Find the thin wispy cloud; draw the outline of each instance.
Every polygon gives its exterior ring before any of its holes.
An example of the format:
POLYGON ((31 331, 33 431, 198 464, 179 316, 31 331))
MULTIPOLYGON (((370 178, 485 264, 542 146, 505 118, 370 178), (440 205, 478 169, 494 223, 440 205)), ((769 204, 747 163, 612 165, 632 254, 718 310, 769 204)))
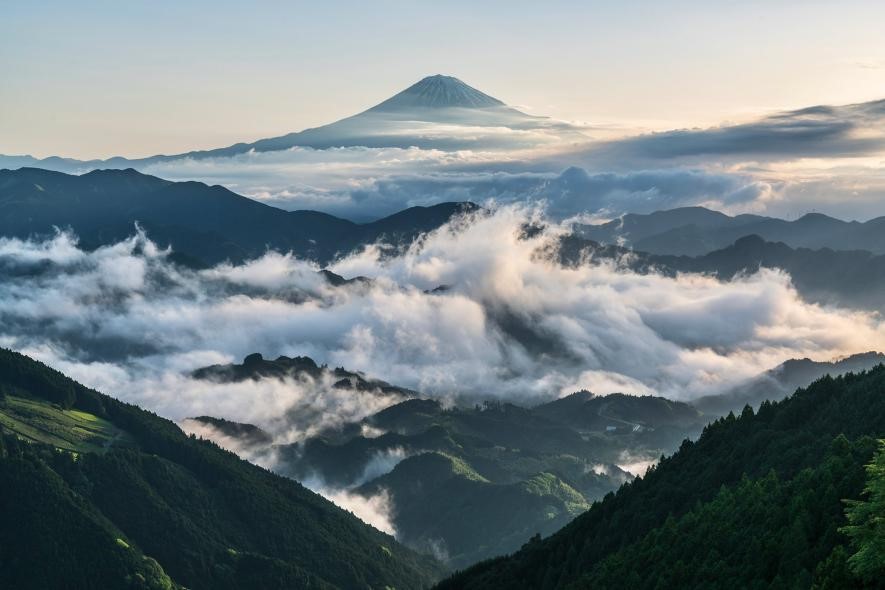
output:
MULTIPOLYGON (((580 214, 614 215, 700 204, 732 213, 749 212, 794 216, 812 210, 849 218, 870 218, 881 214, 882 179, 885 159, 885 101, 840 106, 818 106, 777 113, 745 123, 702 129, 676 130, 594 141, 592 129, 587 129, 587 138, 576 143, 556 135, 556 127, 518 132, 501 128, 502 137, 530 133, 532 146, 511 144, 509 148, 447 149, 443 140, 436 149, 355 147, 323 149, 299 148, 270 152, 252 152, 232 157, 176 160, 150 165, 145 171, 170 179, 196 179, 222 184, 241 193, 287 209, 312 208, 352 218, 377 217, 410 206, 457 200, 547 203, 550 214, 559 217, 580 214)), ((484 129, 460 126, 425 125, 427 137, 468 137, 484 129)))

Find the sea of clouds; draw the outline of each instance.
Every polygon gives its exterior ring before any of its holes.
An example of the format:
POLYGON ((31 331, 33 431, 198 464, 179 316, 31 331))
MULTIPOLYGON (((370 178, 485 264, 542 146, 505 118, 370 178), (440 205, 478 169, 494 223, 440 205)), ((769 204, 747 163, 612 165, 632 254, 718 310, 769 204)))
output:
MULTIPOLYGON (((548 253, 565 228, 531 206, 509 205, 459 218, 422 239, 401 256, 389 258, 374 245, 335 263, 330 269, 346 277, 363 276, 373 279, 335 287, 326 282, 313 264, 276 251, 240 265, 223 264, 203 271, 179 267, 140 230, 127 240, 91 251, 79 248, 75 236, 62 232, 45 242, 0 238, 0 344, 42 360, 85 384, 180 422, 192 416, 207 415, 256 424, 272 433, 277 442, 297 442, 324 429, 363 418, 397 401, 396 397, 373 392, 335 389, 329 379, 276 380, 219 383, 191 378, 194 368, 237 361, 256 351, 267 357, 306 355, 331 366, 342 366, 453 403, 497 398, 531 405, 585 388, 596 393, 658 394, 683 401, 719 392, 791 358, 809 357, 820 360, 883 347, 885 322, 876 314, 803 302, 785 273, 766 269, 728 281, 697 275, 636 274, 607 261, 566 268, 552 261, 548 253)), ((390 530, 388 501, 383 498, 363 499, 315 482, 316 489, 384 530, 390 530)), ((248 458, 273 468, 273 454, 248 458)))
MULTIPOLYGON (((80 249, 74 236, 62 232, 46 242, 0 239, 0 334, 3 344, 31 354, 89 384, 177 419, 209 412, 236 420, 264 423, 298 401, 299 393, 275 385, 219 384, 190 380, 189 371, 210 364, 237 361, 255 351, 267 357, 309 355, 319 362, 355 370, 435 397, 473 399, 504 398, 533 403, 583 388, 599 392, 653 393, 684 400, 722 390, 792 357, 828 358, 881 347, 885 334, 882 319, 874 314, 809 304, 799 297, 786 274, 768 269, 725 282, 701 275, 666 276, 634 273, 609 263, 564 268, 542 254, 565 228, 542 217, 537 208, 506 206, 457 220, 425 237, 402 256, 387 259, 373 246, 335 263, 330 269, 346 277, 365 276, 373 280, 333 288, 313 264, 276 251, 241 265, 224 264, 203 271, 178 267, 140 231, 121 243, 91 251, 80 249), (527 235, 527 222, 545 230, 527 235)), ((334 400, 335 415, 359 414, 342 410, 342 400, 334 400)))
POLYGON ((702 129, 685 129, 612 137, 598 129, 549 126, 539 131, 423 123, 420 131, 409 127, 400 147, 295 148, 270 152, 248 152, 231 157, 183 158, 142 166, 142 171, 173 180, 197 180, 225 185, 232 190, 285 209, 315 209, 357 220, 380 217, 410 206, 468 200, 480 203, 546 203, 548 214, 560 219, 579 214, 613 217, 626 212, 640 213, 682 206, 702 205, 729 213, 749 212, 792 218, 814 210, 844 219, 868 219, 882 214, 881 200, 885 186, 885 100, 842 106, 821 106, 773 113, 747 122, 702 129), (491 132, 500 141, 484 141, 491 132), (463 143, 467 137, 476 139, 475 144, 463 143))
MULTIPOLYGON (((765 269, 727 281, 696 275, 636 274, 611 261, 564 268, 547 256, 571 218, 598 219, 698 204, 730 213, 752 212, 792 218, 813 210, 858 220, 879 216, 885 187, 885 100, 837 107, 819 106, 771 114, 746 123, 611 137, 594 128, 547 124, 529 129, 406 122, 393 129, 398 147, 299 148, 198 159, 189 157, 137 165, 142 171, 172 180, 202 180, 282 208, 320 210, 356 220, 370 220, 415 205, 472 200, 488 210, 457 220, 424 238, 402 256, 389 258, 375 245, 337 262, 330 269, 346 277, 361 275, 373 280, 334 287, 324 280, 314 264, 277 251, 243 264, 196 270, 179 267, 140 230, 121 243, 87 251, 67 232, 41 242, 0 238, 0 344, 29 354, 93 387, 178 421, 186 430, 211 439, 266 467, 277 465, 273 447, 250 448, 190 416, 208 415, 261 425, 279 443, 295 443, 342 423, 357 421, 399 400, 393 394, 336 389, 330 377, 219 383, 191 378, 194 368, 237 361, 256 351, 267 357, 307 355, 321 363, 348 368, 453 403, 499 398, 530 405, 584 388, 599 393, 658 394, 683 401, 723 391, 790 358, 829 359, 885 346, 885 321, 876 314, 803 302, 785 273, 765 269)), ((380 529, 392 533, 389 497, 359 497, 318 480, 304 482, 380 529)), ((75 166, 80 164, 0 157, 0 165, 75 166)), ((403 457, 393 454, 366 467, 375 475, 390 469, 403 457)), ((646 458, 637 458, 636 471, 647 468, 646 458)))

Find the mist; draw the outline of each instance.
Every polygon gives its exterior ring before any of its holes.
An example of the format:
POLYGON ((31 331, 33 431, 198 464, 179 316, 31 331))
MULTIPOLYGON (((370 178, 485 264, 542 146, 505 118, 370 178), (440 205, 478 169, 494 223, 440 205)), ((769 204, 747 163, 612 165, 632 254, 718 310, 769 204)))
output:
MULTIPOLYGON (((635 274, 610 263, 563 268, 544 255, 564 227, 547 221, 537 209, 511 206, 459 219, 422 239, 401 257, 383 258, 379 247, 370 247, 331 266, 343 276, 369 276, 373 282, 333 287, 321 279, 314 265, 274 251, 244 264, 194 271, 171 264, 168 250, 160 250, 140 231, 124 242, 88 252, 78 246, 74 237, 62 232, 49 241, 0 240, 1 344, 30 354, 90 385, 176 420, 206 414, 267 426, 289 409, 309 410, 314 429, 342 420, 355 421, 391 402, 371 393, 346 397, 326 383, 277 381, 220 384, 190 379, 189 372, 210 364, 234 362, 255 351, 268 357, 306 355, 320 362, 357 371, 446 400, 510 399, 527 405, 586 388, 598 393, 656 394, 683 400, 720 391, 791 357, 823 359, 882 347, 885 335, 881 318, 875 314, 810 304, 801 299, 784 273, 767 269, 726 282, 698 275, 635 274), (524 231, 526 222, 545 228, 529 238, 524 231)), ((288 441, 310 435, 310 424, 286 434, 288 441)))

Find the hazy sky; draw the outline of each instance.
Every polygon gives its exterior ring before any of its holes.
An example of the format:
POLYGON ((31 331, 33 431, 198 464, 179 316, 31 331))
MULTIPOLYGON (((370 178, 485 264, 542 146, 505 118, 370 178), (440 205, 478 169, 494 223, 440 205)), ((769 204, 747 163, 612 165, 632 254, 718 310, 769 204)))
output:
POLYGON ((448 73, 529 112, 599 124, 654 128, 706 125, 738 120, 763 112, 820 103, 837 104, 885 97, 885 2, 733 2, 724 0, 697 2, 474 2, 240 2, 210 1, 164 2, 38 1, 4 3, 0 28, 0 153, 83 157, 138 156, 215 147, 324 124, 371 106, 428 74, 448 73))

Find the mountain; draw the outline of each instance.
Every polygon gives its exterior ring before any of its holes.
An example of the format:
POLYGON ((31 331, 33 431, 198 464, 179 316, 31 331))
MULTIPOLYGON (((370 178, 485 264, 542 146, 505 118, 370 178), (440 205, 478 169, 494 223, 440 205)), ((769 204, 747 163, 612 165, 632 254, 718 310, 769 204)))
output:
POLYGON ((862 222, 847 222, 813 212, 793 221, 753 215, 739 215, 733 217, 701 207, 686 207, 647 214, 630 214, 606 223, 591 225, 576 225, 576 235, 605 244, 615 244, 654 254, 697 256, 725 247, 744 236, 757 235, 767 241, 782 242, 794 248, 846 250, 866 250, 875 254, 885 254, 885 216, 862 222))
MULTIPOLYGON (((675 454, 662 460, 654 469, 606 497, 548 539, 533 538, 513 555, 483 562, 439 584, 439 590, 606 588, 657 589, 696 588, 883 588, 882 577, 859 578, 847 558, 859 548, 844 535, 846 499, 860 500, 868 474, 864 467, 873 459, 878 439, 885 435, 885 366, 880 365, 868 372, 823 378, 780 402, 764 402, 756 413, 747 408, 738 418, 731 414, 707 426, 697 442, 685 442, 675 454)), ((871 478, 880 471, 869 470, 871 478)))
POLYGON ((819 362, 806 358, 789 360, 757 377, 722 394, 703 397, 692 401, 692 405, 708 415, 725 415, 730 411, 739 412, 746 404, 757 408, 764 400, 775 401, 781 399, 801 387, 806 387, 814 381, 826 375, 837 376, 850 372, 857 372, 870 369, 885 362, 885 354, 878 352, 865 352, 830 362, 819 362))
MULTIPOLYGON (((309 480, 331 490, 343 490, 367 500, 383 496, 392 505, 391 520, 399 540, 414 549, 436 555, 452 567, 463 567, 483 559, 514 551, 535 533, 550 535, 657 458, 700 432, 706 419, 690 405, 649 396, 635 397, 617 394, 597 397, 584 391, 531 409, 508 403, 486 402, 481 405, 445 407, 439 402, 365 376, 347 378, 346 389, 361 381, 363 390, 399 394, 402 400, 360 421, 334 426, 295 444, 256 443, 258 427, 204 417, 193 419, 213 428, 197 430, 239 449, 275 457, 274 471, 299 480, 309 480)), ((340 388, 342 375, 356 375, 342 368, 319 367, 308 357, 268 361, 251 354, 242 365, 216 366, 198 370, 195 375, 202 378, 243 379, 308 378, 340 388)), ((290 414, 275 421, 273 428, 285 432, 302 417, 290 414)))
POLYGON ((414 391, 394 386, 382 381, 367 377, 361 373, 349 371, 340 367, 333 369, 317 365, 315 361, 309 357, 291 357, 281 356, 274 360, 266 360, 259 352, 246 356, 242 364, 213 365, 200 368, 192 372, 193 378, 222 382, 240 382, 250 379, 255 381, 268 378, 283 379, 288 378, 297 380, 306 378, 317 380, 327 376, 335 388, 365 391, 377 390, 385 394, 394 394, 405 398, 417 395, 414 391))
POLYGON ((781 242, 769 242, 757 235, 748 235, 723 248, 698 256, 680 256, 652 254, 615 245, 602 245, 594 241, 572 235, 561 239, 557 253, 559 261, 568 265, 582 264, 588 260, 610 260, 637 272, 648 273, 654 272, 674 276, 678 273, 702 273, 711 275, 723 280, 730 280, 741 274, 755 272, 761 268, 780 269, 788 273, 793 284, 806 301, 880 311, 885 311, 885 255, 876 255, 864 250, 837 251, 827 248, 814 250, 806 248, 793 248, 781 242))
MULTIPOLYGON (((613 429, 591 425, 584 429, 547 418, 534 410, 506 403, 488 402, 480 406, 445 408, 436 400, 409 399, 379 412, 362 421, 308 439, 301 444, 276 446, 279 471, 295 478, 315 477, 334 488, 342 488, 369 498, 385 493, 394 508, 392 522, 401 541, 417 550, 434 553, 455 568, 515 550, 535 533, 549 535, 588 508, 591 503, 633 476, 618 463, 650 462, 702 428, 701 418, 662 444, 653 426, 638 432, 632 428, 613 429)), ((605 424, 621 426, 621 421, 611 420, 605 424)))
POLYGON ((33 168, 23 168, 18 170, 0 170, 0 235, 20 238, 52 234, 55 227, 72 229, 85 247, 92 248, 116 242, 131 236, 137 223, 147 231, 149 237, 162 246, 171 245, 180 259, 196 266, 212 265, 227 260, 238 262, 260 256, 270 249, 286 252, 324 264, 365 245, 381 240, 395 247, 407 246, 419 235, 443 225, 455 214, 476 210, 472 203, 446 203, 429 207, 413 207, 377 221, 361 224, 314 211, 284 211, 236 194, 220 186, 210 186, 197 182, 172 182, 132 170, 97 170, 77 176, 33 168))
POLYGON ((377 105, 357 114, 329 124, 279 136, 215 149, 131 159, 116 157, 105 160, 79 160, 54 156, 42 159, 25 156, 0 156, 0 168, 36 167, 65 172, 79 172, 100 168, 128 168, 143 169, 151 165, 186 158, 196 159, 230 157, 249 152, 266 152, 302 147, 321 149, 340 147, 389 147, 402 148, 415 147, 446 150, 530 147, 535 141, 522 134, 500 134, 489 130, 496 127, 518 130, 550 130, 574 138, 586 138, 572 126, 543 117, 527 115, 451 76, 436 75, 425 78, 377 105), (456 127, 448 132, 428 133, 440 124, 456 127), (474 128, 468 133, 457 132, 457 126, 474 128))
POLYGON ((656 440, 662 448, 674 448, 691 432, 707 421, 693 405, 655 396, 638 396, 615 393, 599 397, 585 390, 533 408, 534 413, 584 431, 609 432, 644 432, 647 438, 656 440))
POLYGON ((366 112, 391 112, 398 113, 407 112, 413 109, 440 109, 451 108, 482 109, 506 107, 503 102, 476 89, 451 76, 435 75, 425 78, 372 108, 366 112))
POLYGON ((87 388, 36 361, 7 350, 0 350, 0 504, 4 517, 0 525, 0 588, 149 588, 153 589, 316 588, 418 588, 427 586, 442 573, 438 564, 399 545, 393 538, 374 529, 295 482, 245 462, 208 441, 187 436, 172 422, 87 388))

